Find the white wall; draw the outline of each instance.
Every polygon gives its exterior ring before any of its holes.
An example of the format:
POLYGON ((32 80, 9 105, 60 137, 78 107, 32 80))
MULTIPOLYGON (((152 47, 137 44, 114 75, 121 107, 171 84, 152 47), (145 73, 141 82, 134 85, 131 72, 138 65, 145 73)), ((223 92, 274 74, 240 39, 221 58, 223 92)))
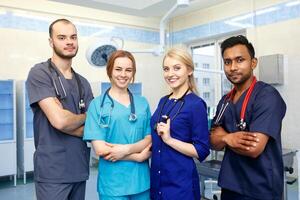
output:
POLYGON ((20 9, 24 11, 28 11, 37 12, 46 16, 51 15, 55 18, 64 17, 68 17, 82 19, 91 19, 96 22, 107 23, 132 26, 144 28, 158 29, 159 19, 155 18, 149 18, 139 17, 128 15, 94 9, 73 5, 60 3, 52 1, 42 0, 25 0, 27 1, 19 0, 0 0, 0 6, 5 8, 9 8, 13 9, 14 8, 20 9))
POLYGON ((191 12, 185 15, 173 18, 171 25, 171 31, 176 31, 180 30, 215 21, 243 14, 254 10, 263 8, 271 5, 276 4, 287 1, 288 0, 232 0, 220 4, 215 6, 210 7, 206 9, 196 10, 198 11, 191 12))
POLYGON ((276 87, 284 98, 287 105, 287 112, 283 123, 282 138, 284 147, 289 148, 300 149, 300 132, 298 126, 300 118, 300 105, 299 103, 300 95, 299 91, 300 87, 300 81, 299 77, 300 71, 300 34, 300 20, 298 19, 278 23, 247 30, 247 35, 250 41, 252 41, 257 51, 257 56, 261 56, 275 54, 283 54, 287 62, 284 68, 284 85, 276 87))
MULTIPOLYGON (((48 29, 42 32, 11 28, 0 28, 0 44, 1 48, 0 61, 0 79, 11 79, 22 80, 26 79, 29 70, 34 64, 47 60, 52 54, 52 50, 48 43, 48 29)), ((15 0, 9 1, 2 0, 0 3, 0 10, 11 11, 24 11, 54 20, 58 18, 64 17, 73 21, 84 21, 101 25, 109 26, 124 27, 147 30, 158 31, 159 20, 150 18, 144 18, 97 10, 76 6, 53 2, 36 0, 22 1, 15 0)), ((164 81, 162 77, 161 56, 157 57, 150 54, 134 54, 137 62, 137 67, 136 82, 142 82, 143 88, 143 93, 150 102, 151 110, 154 110, 160 97, 166 94, 167 90, 166 87, 162 87, 164 81)), ((85 57, 85 53, 88 44, 92 39, 79 35, 79 50, 77 55, 73 61, 73 66, 76 71, 86 77, 90 82, 103 81, 109 81, 106 75, 105 68, 96 68, 89 65, 85 57)), ((157 46, 158 44, 145 43, 134 41, 130 41, 124 38, 124 48, 128 50, 133 49, 137 50, 144 49, 149 49, 157 46)))

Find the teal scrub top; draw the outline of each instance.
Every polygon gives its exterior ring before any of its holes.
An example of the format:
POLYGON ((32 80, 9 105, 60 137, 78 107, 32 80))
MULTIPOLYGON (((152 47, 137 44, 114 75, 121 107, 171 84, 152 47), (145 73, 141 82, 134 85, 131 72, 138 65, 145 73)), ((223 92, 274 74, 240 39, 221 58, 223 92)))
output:
MULTIPOLYGON (((99 119, 100 114, 100 106, 102 101, 103 95, 101 95, 94 99, 90 104, 87 114, 84 131, 84 140, 102 140, 109 143, 120 144, 130 144, 138 142, 151 133, 150 122, 151 115, 149 105, 147 101, 144 97, 133 95, 135 110, 137 117, 137 121, 133 122, 129 121, 130 105, 127 107, 113 99, 114 103, 114 107, 111 111, 111 103, 110 99, 106 96, 102 110, 102 117, 99 119), (104 123, 109 122, 109 127, 105 128, 101 128, 99 124, 99 120, 104 123), (111 112, 111 118, 109 120, 110 112, 111 112)), ((103 195, 114 196, 119 196, 135 194, 148 190, 150 187, 150 178, 148 161, 141 162, 129 161, 121 161, 113 162, 107 161, 100 157, 99 156, 98 177, 98 192, 103 195)))

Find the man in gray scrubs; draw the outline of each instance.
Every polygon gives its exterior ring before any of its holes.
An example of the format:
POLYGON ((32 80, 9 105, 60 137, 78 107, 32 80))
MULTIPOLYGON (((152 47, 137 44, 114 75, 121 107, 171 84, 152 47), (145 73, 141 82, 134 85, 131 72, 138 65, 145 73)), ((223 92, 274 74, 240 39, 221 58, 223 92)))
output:
POLYGON ((28 92, 30 104, 34 114, 34 140, 36 150, 34 154, 34 175, 37 199, 40 200, 85 200, 85 187, 89 174, 89 159, 90 149, 82 139, 83 129, 86 116, 85 113, 89 104, 93 97, 90 85, 87 80, 75 72, 72 67, 72 59, 76 54, 78 50, 77 31, 75 26, 69 21, 65 19, 58 19, 51 24, 49 28, 49 43, 53 51, 52 57, 47 61, 37 64, 30 70, 26 84, 28 92))

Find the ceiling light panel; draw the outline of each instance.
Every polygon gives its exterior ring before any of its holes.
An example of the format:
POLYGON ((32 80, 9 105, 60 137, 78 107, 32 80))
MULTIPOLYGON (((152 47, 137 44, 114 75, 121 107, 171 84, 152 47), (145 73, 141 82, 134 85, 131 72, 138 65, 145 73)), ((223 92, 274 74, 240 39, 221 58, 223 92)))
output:
POLYGON ((145 0, 141 1, 133 0, 126 0, 126 4, 124 1, 125 0, 115 0, 111 1, 103 0, 91 0, 95 2, 108 4, 121 7, 129 8, 131 9, 142 10, 159 2, 164 1, 162 0, 145 0))

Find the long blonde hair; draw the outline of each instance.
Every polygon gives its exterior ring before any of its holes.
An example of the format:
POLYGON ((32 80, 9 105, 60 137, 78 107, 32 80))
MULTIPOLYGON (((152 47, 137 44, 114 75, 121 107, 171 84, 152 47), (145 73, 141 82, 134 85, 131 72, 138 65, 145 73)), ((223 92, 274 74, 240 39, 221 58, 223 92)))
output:
POLYGON ((178 48, 172 48, 168 50, 163 59, 163 64, 167 57, 175 59, 181 62, 185 65, 192 70, 193 73, 190 75, 189 76, 189 82, 188 80, 189 89, 195 93, 198 94, 198 92, 195 81, 194 74, 194 64, 192 58, 192 56, 186 50, 178 48))

